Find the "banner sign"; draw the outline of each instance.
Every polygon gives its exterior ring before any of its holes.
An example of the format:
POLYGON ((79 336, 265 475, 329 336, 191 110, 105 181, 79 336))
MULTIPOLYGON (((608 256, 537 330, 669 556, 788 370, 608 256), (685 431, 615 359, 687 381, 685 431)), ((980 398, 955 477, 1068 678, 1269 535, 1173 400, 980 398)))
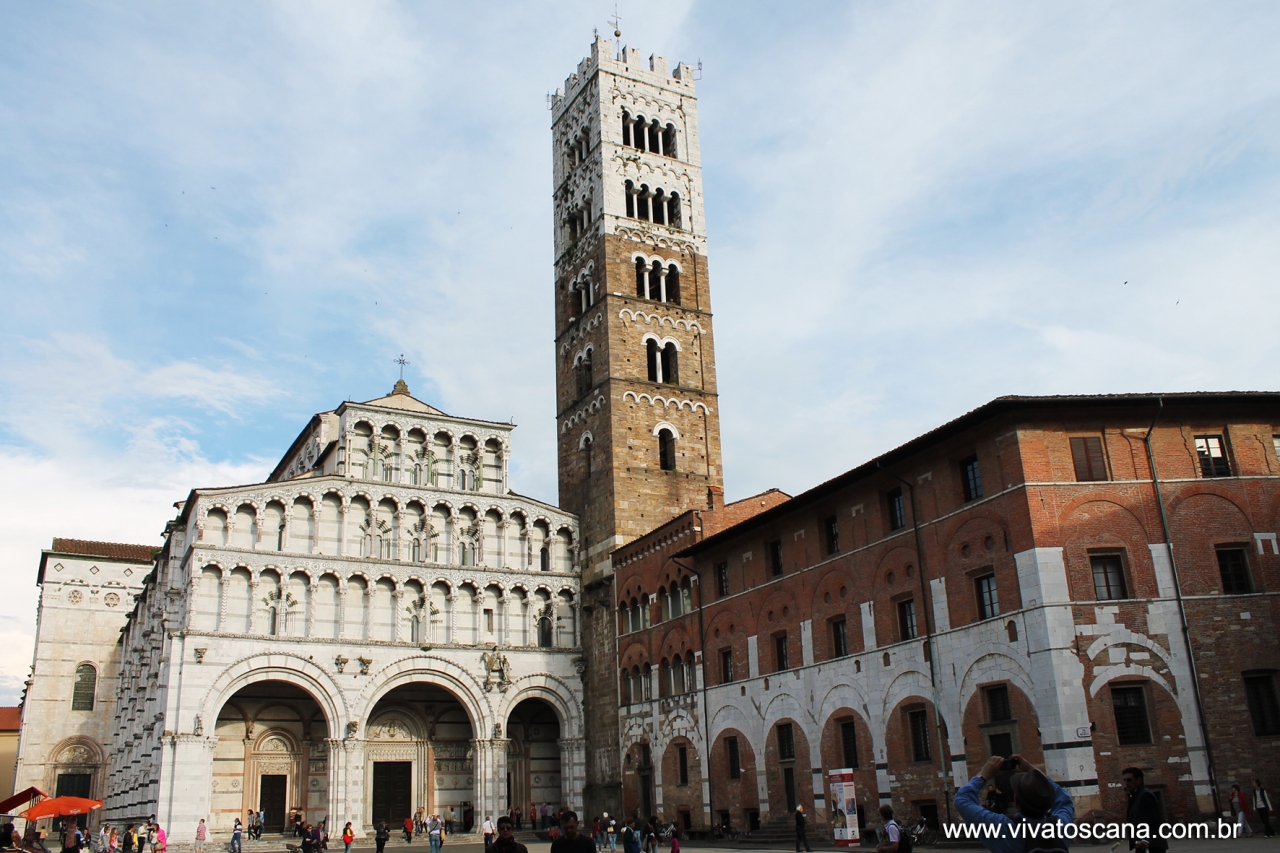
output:
POLYGON ((855 846, 860 843, 854 773, 852 768, 831 770, 827 773, 830 791, 831 825, 833 827, 835 844, 840 847, 855 846))

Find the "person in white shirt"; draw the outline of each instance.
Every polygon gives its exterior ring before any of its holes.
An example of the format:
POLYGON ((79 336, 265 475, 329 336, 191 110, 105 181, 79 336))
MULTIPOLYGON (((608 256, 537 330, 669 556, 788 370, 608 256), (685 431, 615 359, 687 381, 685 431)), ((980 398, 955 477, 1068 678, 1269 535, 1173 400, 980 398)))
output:
POLYGON ((495 840, 496 832, 496 828, 492 820, 491 816, 486 816, 482 829, 484 841, 484 847, 487 852, 495 840))

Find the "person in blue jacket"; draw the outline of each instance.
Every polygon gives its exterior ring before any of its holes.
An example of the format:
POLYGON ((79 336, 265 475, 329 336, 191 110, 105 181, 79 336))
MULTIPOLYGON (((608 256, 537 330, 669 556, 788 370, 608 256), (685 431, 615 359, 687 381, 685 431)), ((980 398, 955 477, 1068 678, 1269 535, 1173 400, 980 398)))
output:
POLYGON ((998 756, 992 757, 977 775, 957 791, 954 802, 965 822, 977 824, 993 824, 1001 827, 998 837, 980 839, 990 853, 1023 853, 1034 850, 1068 849, 1069 842, 1056 836, 1051 839, 1043 838, 1014 837, 1010 829, 1016 823, 1073 823, 1075 819, 1074 804, 1066 791, 1019 755, 1011 755, 1008 760, 1013 764, 1010 785, 1017 814, 1015 819, 983 807, 981 798, 989 782, 1004 770, 1005 758, 998 756))

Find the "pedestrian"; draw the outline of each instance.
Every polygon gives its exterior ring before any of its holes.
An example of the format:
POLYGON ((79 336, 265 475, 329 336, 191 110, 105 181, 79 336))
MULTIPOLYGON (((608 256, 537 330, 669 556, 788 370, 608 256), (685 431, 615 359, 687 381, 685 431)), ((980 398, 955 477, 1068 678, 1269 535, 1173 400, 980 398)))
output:
POLYGON ((312 834, 310 825, 304 821, 301 826, 300 837, 300 845, 301 853, 318 853, 314 848, 312 834))
POLYGON ((523 811, 521 806, 517 805, 514 809, 514 831, 521 831, 522 827, 523 811))
POLYGON ((110 833, 108 841, 108 848, 111 853, 117 853, 120 841, 118 828, 113 826, 110 833))
POLYGON ((1130 837, 1129 842, 1129 849, 1140 851, 1164 851, 1168 849, 1168 843, 1156 830, 1165 822, 1163 809, 1156 795, 1145 786, 1144 774, 1141 769, 1131 766, 1122 770, 1122 783, 1128 798, 1127 822, 1136 827, 1143 823, 1152 830, 1152 834, 1142 837, 1130 837))
POLYGON ((376 853, 383 853, 386 844, 390 837, 390 832, 385 821, 381 821, 378 825, 375 835, 376 853))
POLYGON ((445 832, 448 834, 453 834, 455 821, 454 812, 452 806, 446 806, 444 818, 445 818, 445 832))
POLYGON ((79 847, 79 839, 78 826, 72 821, 68 819, 64 821, 63 828, 61 835, 61 845, 63 853, 76 853, 79 847))
POLYGON ((154 850, 158 853, 166 853, 167 847, 167 836, 163 828, 157 824, 155 827, 155 841, 154 850))
POLYGON ((403 829, 405 836, 406 843, 411 843, 414 835, 414 825, 411 817, 405 817, 403 824, 403 829))
POLYGON ((565 810, 558 814, 559 837, 552 841, 549 853, 595 853, 595 845, 588 837, 579 832, 579 820, 575 811, 565 810))
POLYGON ((482 828, 485 850, 488 851, 496 837, 496 827, 490 816, 486 816, 482 828))
POLYGON ((265 810, 260 808, 258 815, 258 823, 256 835, 257 839, 260 841, 265 828, 265 810))
POLYGON ((803 805, 798 805, 796 809, 794 818, 796 835, 795 839, 796 849, 796 853, 801 853, 801 845, 804 849, 808 853, 812 853, 812 850, 807 839, 807 824, 803 805))
POLYGON ((1264 838, 1270 838, 1275 835, 1270 823, 1269 816, 1272 807, 1269 794, 1262 785, 1259 778, 1253 779, 1252 802, 1253 807, 1263 825, 1264 838))
POLYGON ((671 836, 670 849, 671 853, 680 853, 680 848, 679 833, 677 829, 672 829, 671 836))
MULTIPOLYGON (((156 846, 156 833, 158 826, 156 823, 155 815, 150 815, 146 824, 146 833, 145 837, 146 853, 154 853, 156 846)), ((139 853, 145 853, 140 847, 139 853)))
POLYGON ((430 846, 431 853, 440 853, 444 839, 444 824, 437 815, 433 814, 425 820, 425 826, 430 846))
POLYGON ((634 816, 626 820, 622 833, 623 849, 623 853, 640 853, 640 843, 636 827, 636 820, 634 816))
POLYGON ((195 853, 203 853, 207 839, 207 828, 205 819, 200 819, 196 830, 194 848, 195 853))
POLYGON ((497 834, 497 839, 490 848, 490 853, 528 853, 527 847, 514 839, 516 824, 511 817, 505 816, 499 818, 496 824, 497 834))
POLYGON ((344 844, 344 853, 350 853, 352 844, 354 841, 354 833, 351 822, 346 822, 342 835, 342 840, 344 844))
MULTIPOLYGON (((1022 853, 1027 846, 1027 839, 1010 837, 1014 823, 1054 824, 1055 830, 1041 830, 1034 846, 1038 849, 1067 849, 1066 843, 1058 837, 1057 824, 1074 824, 1075 812, 1071 798, 1062 788, 1024 758, 1015 754, 1006 759, 1000 756, 991 757, 976 776, 958 790, 954 802, 963 819, 968 823, 994 825, 1000 828, 996 837, 982 837, 982 843, 992 853, 1022 853), (1016 820, 1004 814, 983 807, 980 798, 988 783, 998 775, 1009 772, 1014 805, 1017 811, 1016 820)), ((877 848, 882 853, 895 853, 911 846, 910 839, 903 836, 900 828, 892 819, 892 808, 881 806, 882 817, 888 809, 886 828, 889 832, 890 842, 877 848)))
POLYGON ((231 853, 242 853, 242 839, 243 825, 239 817, 235 817, 230 848, 231 853))
POLYGON ((612 853, 616 852, 617 836, 617 829, 616 820, 610 816, 608 812, 604 812, 602 816, 604 833, 609 849, 612 853))
POLYGON ((133 825, 128 825, 121 840, 121 853, 133 853, 136 849, 136 833, 133 825))
POLYGON ((886 804, 879 807, 879 813, 881 817, 884 837, 876 846, 877 853, 899 853, 901 840, 901 829, 894 819, 892 807, 886 804))
POLYGON ((1253 837, 1253 832, 1248 817, 1248 801, 1238 784, 1233 784, 1229 798, 1229 802, 1232 814, 1236 821, 1237 825, 1236 837, 1253 837))
POLYGON ((597 853, 602 853, 603 843, 601 818, 598 816, 593 819, 592 830, 592 839, 595 845, 597 853))

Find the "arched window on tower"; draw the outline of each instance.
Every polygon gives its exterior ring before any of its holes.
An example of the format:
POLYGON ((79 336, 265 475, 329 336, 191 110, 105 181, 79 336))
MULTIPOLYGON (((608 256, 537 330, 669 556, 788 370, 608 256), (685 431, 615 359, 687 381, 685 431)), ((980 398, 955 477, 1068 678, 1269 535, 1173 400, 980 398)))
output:
POLYGON ((651 200, 651 193, 647 185, 641 184, 638 190, 636 200, 636 218, 647 221, 651 220, 650 206, 651 200))
POLYGON ((668 342, 661 350, 661 376, 659 381, 666 384, 677 385, 679 380, 678 365, 678 351, 674 342, 668 342))
POLYGON ((625 193, 625 200, 626 216, 632 218, 636 217, 636 190, 633 182, 629 180, 624 183, 625 193))
POLYGON ((537 627, 538 629, 538 646, 541 648, 549 648, 553 647, 553 640, 552 621, 548 616, 543 616, 538 619, 537 627))
POLYGON ((646 341, 647 359, 647 374, 649 382, 660 382, 661 370, 661 361, 660 350, 657 341, 650 339, 646 341))
POLYGON ((652 222, 659 224, 666 224, 667 197, 665 195, 663 190, 660 188, 654 191, 652 202, 652 222))
POLYGON ((648 289, 647 298, 651 300, 656 300, 661 301, 662 297, 662 267, 660 261, 654 261, 649 268, 648 277, 648 289))
POLYGON ((647 267, 644 258, 635 258, 636 292, 637 297, 643 299, 648 299, 647 267))
POLYGON ((587 395, 590 391, 594 384, 593 378, 592 355, 592 351, 588 348, 578 363, 577 372, 577 397, 581 398, 587 395))
POLYGON ((646 128, 648 140, 647 150, 654 153, 661 153, 661 131, 657 120, 655 119, 646 128))
POLYGON ((76 669, 76 675, 73 690, 71 710, 76 711, 93 711, 96 693, 96 670, 94 666, 88 663, 79 665, 76 669))
POLYGON ((633 121, 628 110, 622 110, 622 144, 625 146, 632 146, 632 129, 633 121))
POLYGON ((647 150, 646 146, 647 134, 647 123, 643 116, 638 116, 633 124, 632 133, 632 142, 633 146, 642 151, 647 150))
POLYGON ((673 228, 680 229, 684 227, 682 223, 682 212, 679 194, 674 192, 666 199, 667 210, 666 221, 669 226, 673 228))
POLYGON ((668 123, 663 130, 663 152, 666 156, 674 158, 678 157, 677 140, 677 133, 674 124, 668 123))
POLYGON ((670 264, 667 269, 665 284, 665 301, 674 304, 680 304, 680 272, 678 268, 675 264, 670 264))
POLYGON ((551 559, 550 550, 547 545, 543 545, 540 550, 540 570, 544 572, 549 572, 551 567, 551 559))
POLYGON ((661 470, 672 471, 676 470, 676 441, 674 433, 670 429, 664 428, 658 431, 660 466, 661 470))

